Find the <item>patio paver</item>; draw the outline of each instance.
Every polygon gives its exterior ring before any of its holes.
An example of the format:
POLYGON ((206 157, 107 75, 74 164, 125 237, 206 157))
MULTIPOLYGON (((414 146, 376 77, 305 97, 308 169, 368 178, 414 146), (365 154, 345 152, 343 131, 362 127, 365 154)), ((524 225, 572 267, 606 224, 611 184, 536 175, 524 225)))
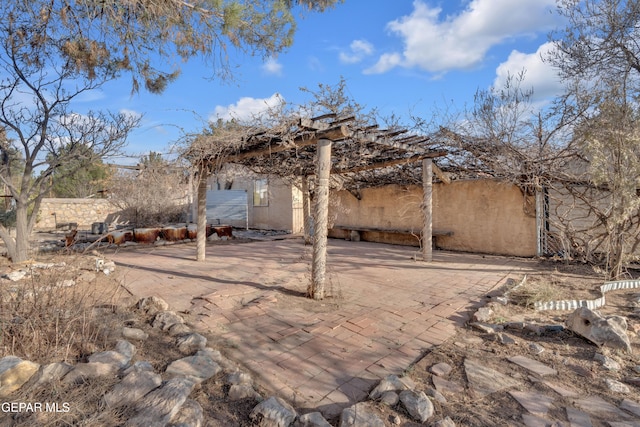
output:
POLYGON ((226 351, 229 356, 252 371, 258 383, 269 392, 279 394, 301 408, 315 408, 330 416, 340 409, 363 399, 379 379, 391 373, 400 374, 429 349, 440 344, 455 334, 455 327, 463 325, 474 309, 483 303, 487 293, 510 277, 528 270, 535 264, 523 259, 435 251, 433 263, 415 262, 412 257, 417 248, 329 239, 327 271, 329 297, 323 301, 312 301, 304 297, 310 274, 311 247, 304 246, 301 238, 238 244, 208 245, 205 263, 195 262, 195 244, 145 247, 118 251, 110 256, 118 265, 126 287, 136 296, 156 295, 166 300, 174 310, 189 310, 197 319, 197 328, 214 334, 232 345, 226 351))

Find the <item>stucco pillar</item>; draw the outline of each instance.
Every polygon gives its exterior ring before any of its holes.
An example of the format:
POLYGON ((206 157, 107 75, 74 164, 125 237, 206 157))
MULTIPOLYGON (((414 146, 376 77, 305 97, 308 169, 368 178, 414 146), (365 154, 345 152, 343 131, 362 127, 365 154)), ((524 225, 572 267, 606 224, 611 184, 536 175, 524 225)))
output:
POLYGON ((422 234, 422 255, 423 261, 430 262, 432 261, 432 190, 432 182, 433 170, 432 159, 423 159, 422 164, 423 197, 422 209, 423 213, 423 221, 424 219, 422 234))
POLYGON ((317 300, 322 300, 325 296, 326 266, 327 246, 328 215, 329 199, 329 184, 331 164, 331 141, 327 139, 320 139, 317 143, 317 167, 315 193, 315 214, 312 271, 312 283, 310 295, 317 300))

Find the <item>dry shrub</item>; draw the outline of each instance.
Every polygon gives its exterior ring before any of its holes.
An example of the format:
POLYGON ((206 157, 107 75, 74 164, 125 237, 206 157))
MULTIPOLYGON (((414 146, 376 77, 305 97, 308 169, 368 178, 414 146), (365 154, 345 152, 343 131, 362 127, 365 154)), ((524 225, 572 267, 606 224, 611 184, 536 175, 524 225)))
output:
POLYGON ((522 285, 515 288, 509 293, 509 299, 514 303, 521 306, 529 308, 533 308, 536 302, 547 302, 562 299, 562 292, 558 288, 557 284, 553 280, 535 279, 530 279, 525 281, 522 285))
POLYGON ((11 354, 40 363, 48 363, 56 361, 76 362, 89 353, 107 347, 107 333, 110 328, 109 316, 103 315, 110 310, 115 311, 115 303, 119 297, 122 289, 116 281, 98 272, 92 280, 77 280, 79 275, 91 269, 89 260, 78 258, 62 265, 46 268, 31 268, 31 274, 21 281, 0 284, 0 352, 5 355, 11 354))

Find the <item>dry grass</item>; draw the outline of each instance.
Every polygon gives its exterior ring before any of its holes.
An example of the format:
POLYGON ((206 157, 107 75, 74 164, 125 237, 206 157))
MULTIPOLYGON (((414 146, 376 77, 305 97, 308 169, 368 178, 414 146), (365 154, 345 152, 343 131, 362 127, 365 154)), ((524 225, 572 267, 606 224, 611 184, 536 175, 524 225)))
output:
POLYGON ((3 282, 0 286, 0 353, 6 355, 10 354, 40 363, 48 363, 56 361, 76 362, 86 355, 107 345, 107 332, 111 326, 104 315, 121 295, 121 288, 114 280, 103 280, 104 273, 92 273, 90 262, 86 259, 79 258, 73 259, 66 258, 64 263, 53 264, 46 268, 39 268, 33 265, 24 267, 30 269, 30 276, 17 282, 3 282))
POLYGON ((538 280, 529 279, 516 288, 513 289, 509 294, 509 300, 513 303, 526 308, 533 308, 536 302, 544 302, 562 299, 562 292, 554 281, 539 278, 538 280))

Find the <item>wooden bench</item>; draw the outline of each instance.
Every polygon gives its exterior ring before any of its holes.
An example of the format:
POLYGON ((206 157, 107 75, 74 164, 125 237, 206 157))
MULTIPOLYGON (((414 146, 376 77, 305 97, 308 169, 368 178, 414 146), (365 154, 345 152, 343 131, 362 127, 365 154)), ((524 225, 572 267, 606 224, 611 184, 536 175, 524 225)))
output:
MULTIPOLYGON (((352 226, 334 225, 331 229, 344 231, 347 235, 346 240, 360 241, 362 232, 372 232, 398 234, 406 236, 414 236, 418 241, 420 238, 421 230, 391 229, 385 228, 352 226)), ((448 230, 432 230, 432 244, 435 244, 435 238, 443 236, 452 236, 455 232, 448 230)))

